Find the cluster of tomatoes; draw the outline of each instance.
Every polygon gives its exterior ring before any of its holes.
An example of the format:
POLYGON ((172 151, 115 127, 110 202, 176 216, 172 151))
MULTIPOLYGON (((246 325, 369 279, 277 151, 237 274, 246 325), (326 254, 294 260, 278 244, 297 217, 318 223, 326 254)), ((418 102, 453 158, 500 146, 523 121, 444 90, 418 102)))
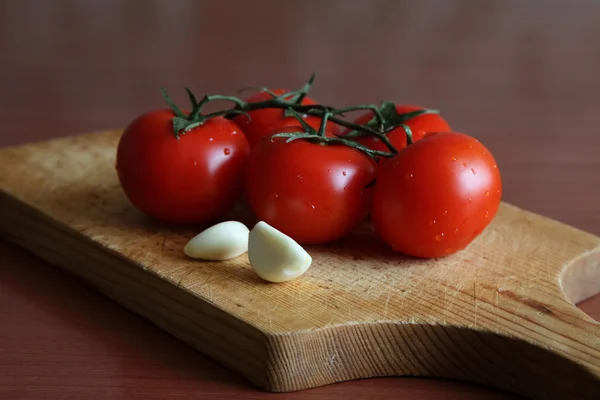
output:
POLYGON ((221 219, 244 197, 256 218, 266 222, 302 244, 322 244, 338 240, 350 232, 369 215, 377 234, 395 250, 411 256, 430 258, 448 255, 464 248, 483 231, 496 214, 501 200, 501 178, 496 162, 487 148, 473 137, 453 131, 436 110, 384 102, 379 106, 362 106, 343 110, 322 106, 309 97, 308 86, 299 91, 261 90, 246 100, 225 96, 207 96, 200 102, 188 91, 193 109, 184 113, 166 97, 170 108, 147 112, 130 123, 121 136, 117 153, 117 171, 122 188, 129 199, 139 210, 160 220, 174 223, 203 224, 221 219), (202 106, 215 100, 234 100, 235 107, 203 115, 202 106), (361 112, 356 119, 347 119, 347 113, 361 112))

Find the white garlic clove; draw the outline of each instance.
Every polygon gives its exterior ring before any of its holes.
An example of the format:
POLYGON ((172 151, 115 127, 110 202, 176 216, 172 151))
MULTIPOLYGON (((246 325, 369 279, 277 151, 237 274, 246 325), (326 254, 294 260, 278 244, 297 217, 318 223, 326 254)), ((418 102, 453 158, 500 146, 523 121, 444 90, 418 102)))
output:
POLYGON ((263 279, 270 282, 282 282, 291 280, 300 276, 306 272, 312 263, 312 258, 298 243, 288 236, 263 221, 257 223, 249 233, 248 256, 251 265, 255 272, 263 279))
POLYGON ((225 260, 237 257, 248 251, 248 241, 249 229, 243 224, 237 221, 227 221, 215 225, 203 231, 190 240, 184 248, 184 252, 187 256, 198 259, 217 261, 225 260))

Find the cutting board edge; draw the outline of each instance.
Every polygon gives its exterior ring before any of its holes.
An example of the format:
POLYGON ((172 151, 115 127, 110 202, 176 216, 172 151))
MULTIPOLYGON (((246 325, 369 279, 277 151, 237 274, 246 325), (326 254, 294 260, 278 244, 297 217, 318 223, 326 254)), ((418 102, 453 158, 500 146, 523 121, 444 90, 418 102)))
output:
POLYGON ((600 370, 594 367, 590 369, 581 366, 553 351, 526 341, 521 338, 508 336, 473 327, 460 327, 431 323, 400 323, 396 321, 382 321, 369 324, 362 323, 332 326, 318 333, 307 331, 267 336, 267 353, 285 353, 287 349, 296 349, 296 356, 304 348, 328 348, 321 355, 324 359, 314 360, 320 355, 309 351, 305 352, 307 358, 297 356, 283 366, 279 357, 269 357, 275 365, 268 373, 269 392, 292 392, 357 379, 381 377, 409 377, 438 378, 479 384, 534 398, 560 398, 597 399, 600 394, 600 370), (559 371, 569 371, 570 378, 569 383, 549 381, 550 376, 536 374, 539 366, 533 359, 553 363, 559 371), (465 347, 470 356, 453 358, 452 348, 465 347), (339 346, 338 340, 350 337, 357 338, 351 347, 339 346), (399 354, 408 355, 403 361, 393 356, 399 354), (380 349, 390 350, 385 355, 380 349))

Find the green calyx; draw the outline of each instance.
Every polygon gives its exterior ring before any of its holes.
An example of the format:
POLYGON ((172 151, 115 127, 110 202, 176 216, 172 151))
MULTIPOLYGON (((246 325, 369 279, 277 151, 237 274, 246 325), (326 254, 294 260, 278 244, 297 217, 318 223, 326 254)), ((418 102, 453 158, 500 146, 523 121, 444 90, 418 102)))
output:
POLYGON ((201 110, 204 105, 208 101, 204 101, 198 102, 196 97, 190 89, 186 88, 185 90, 188 95, 193 110, 187 115, 176 105, 164 89, 161 90, 162 96, 175 115, 172 119, 173 129, 174 135, 176 139, 180 140, 180 135, 184 134, 201 125, 209 118, 202 115, 201 110))
POLYGON ((286 111, 285 115, 295 117, 303 128, 303 132, 284 132, 273 135, 271 139, 278 137, 287 138, 286 143, 301 139, 317 144, 328 145, 344 145, 353 148, 362 152, 376 160, 380 157, 392 157, 396 154, 392 152, 384 152, 370 149, 354 141, 348 140, 338 136, 332 137, 326 136, 328 122, 332 117, 333 112, 328 110, 324 111, 319 129, 316 130, 306 122, 300 113, 290 108, 286 111))
MULTIPOLYGON (((378 109, 379 116, 374 112, 374 117, 363 126, 374 128, 378 127, 384 136, 389 132, 399 127, 402 127, 406 133, 408 145, 412 144, 412 132, 408 126, 405 123, 418 116, 425 114, 439 114, 439 110, 429 109, 422 109, 400 114, 398 112, 394 103, 390 101, 383 101, 378 109)), ((347 133, 344 137, 349 138, 355 138, 367 136, 364 131, 359 130, 355 130, 347 133)))

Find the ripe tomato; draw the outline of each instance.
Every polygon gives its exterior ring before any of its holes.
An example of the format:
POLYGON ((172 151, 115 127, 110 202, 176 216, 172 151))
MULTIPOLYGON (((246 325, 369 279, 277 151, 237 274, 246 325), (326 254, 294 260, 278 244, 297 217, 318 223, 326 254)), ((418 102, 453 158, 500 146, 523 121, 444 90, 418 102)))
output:
MULTIPOLYGON (((412 135, 412 141, 414 142, 420 139, 428 132, 447 132, 451 130, 447 122, 438 114, 422 114, 409 119, 403 123, 411 129, 412 135)), ((401 150, 407 146, 406 133, 403 127, 399 127, 387 133, 387 136, 391 143, 397 150, 401 150)), ((353 139, 371 149, 382 151, 389 151, 386 145, 377 138, 373 136, 366 136, 353 139)), ((399 115, 424 109, 424 107, 409 105, 395 105, 396 111, 399 115)), ((355 120, 356 124, 364 125, 370 121, 373 117, 373 113, 370 111, 362 115, 355 120)), ((351 130, 346 130, 344 134, 348 133, 351 130)))
MULTIPOLYGON (((366 216, 373 188, 365 189, 374 180, 376 172, 375 162, 368 156, 360 151, 344 145, 334 144, 316 144, 300 138, 286 144, 286 138, 263 138, 252 151, 248 163, 245 192, 249 204, 256 217, 288 235, 301 244, 316 244, 334 241, 342 237, 355 227, 366 216)), ((287 131, 291 129, 283 129, 276 132, 287 131)))
POLYGON ((173 130, 172 119, 175 115, 170 109, 152 111, 140 116, 131 122, 122 135, 118 144, 116 166, 121 185, 128 199, 141 211, 163 221, 177 223, 201 223, 215 220, 230 210, 241 196, 243 189, 243 174, 250 148, 245 137, 235 123, 222 117, 208 119, 204 124, 175 139, 173 130))
MULTIPOLYGON (((286 117, 283 109, 271 108, 266 108, 248 112, 248 115, 242 114, 236 116, 232 119, 242 130, 246 136, 251 147, 254 147, 262 137, 269 136, 274 131, 286 127, 300 127, 302 126, 298 119, 292 116, 286 117)), ((265 91, 257 93, 245 100, 251 103, 266 101, 274 97, 265 91)), ((304 115, 303 118, 308 125, 318 130, 321 124, 322 118, 310 115, 304 115)), ((300 104, 305 105, 312 105, 317 104, 311 97, 305 96, 300 104)), ((272 92, 278 96, 287 92, 285 89, 277 89, 272 92)), ((335 125, 328 122, 328 128, 333 130, 335 125)))
POLYGON ((429 258, 448 255, 464 248, 481 233, 494 217, 500 204, 502 187, 500 173, 492 154, 476 139, 461 133, 448 132, 428 134, 419 141, 409 146, 379 168, 373 199, 372 220, 377 233, 395 250, 412 256, 429 258))

